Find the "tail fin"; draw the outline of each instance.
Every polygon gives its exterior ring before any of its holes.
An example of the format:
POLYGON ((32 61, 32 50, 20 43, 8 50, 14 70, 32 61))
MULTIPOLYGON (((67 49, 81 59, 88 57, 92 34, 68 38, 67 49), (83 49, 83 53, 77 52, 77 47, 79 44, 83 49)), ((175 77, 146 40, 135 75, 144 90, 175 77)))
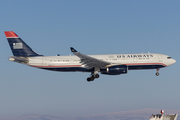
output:
POLYGON ((17 34, 12 31, 6 31, 4 32, 9 43, 11 49, 14 56, 23 57, 27 57, 38 56, 43 56, 39 54, 38 54, 31 49, 17 34))

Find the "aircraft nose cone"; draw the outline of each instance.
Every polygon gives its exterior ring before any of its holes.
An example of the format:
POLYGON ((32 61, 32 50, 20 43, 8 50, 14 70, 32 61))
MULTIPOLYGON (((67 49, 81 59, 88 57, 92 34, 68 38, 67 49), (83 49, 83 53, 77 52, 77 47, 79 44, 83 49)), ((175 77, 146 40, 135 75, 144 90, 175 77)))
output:
POLYGON ((177 60, 173 59, 173 63, 172 64, 176 63, 176 61, 177 60))
POLYGON ((174 59, 170 59, 168 60, 166 65, 169 66, 174 64, 175 62, 176 64, 176 60, 174 59))

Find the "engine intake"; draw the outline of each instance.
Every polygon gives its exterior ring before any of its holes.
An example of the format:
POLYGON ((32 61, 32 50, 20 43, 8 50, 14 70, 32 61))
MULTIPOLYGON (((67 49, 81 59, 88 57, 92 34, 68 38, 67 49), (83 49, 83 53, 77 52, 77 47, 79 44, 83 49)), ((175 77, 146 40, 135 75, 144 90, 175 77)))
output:
POLYGON ((101 74, 115 75, 124 74, 126 74, 128 72, 128 68, 127 65, 115 65, 117 66, 113 66, 103 69, 101 69, 101 74))

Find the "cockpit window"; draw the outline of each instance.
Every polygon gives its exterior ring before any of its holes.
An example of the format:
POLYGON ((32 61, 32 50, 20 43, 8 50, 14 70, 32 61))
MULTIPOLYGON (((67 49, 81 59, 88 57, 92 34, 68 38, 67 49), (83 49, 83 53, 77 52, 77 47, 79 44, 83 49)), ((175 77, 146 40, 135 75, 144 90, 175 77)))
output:
POLYGON ((167 59, 171 59, 171 57, 167 57, 167 59))

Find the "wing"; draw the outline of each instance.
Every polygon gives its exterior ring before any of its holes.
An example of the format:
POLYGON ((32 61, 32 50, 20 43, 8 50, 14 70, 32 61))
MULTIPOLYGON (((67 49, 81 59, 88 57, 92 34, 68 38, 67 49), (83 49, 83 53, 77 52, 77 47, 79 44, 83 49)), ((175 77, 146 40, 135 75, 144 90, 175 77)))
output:
POLYGON ((82 54, 74 49, 72 46, 71 48, 70 48, 72 53, 79 57, 81 60, 80 64, 81 62, 83 66, 84 65, 86 65, 84 66, 88 68, 99 67, 105 67, 109 65, 114 64, 106 61, 105 61, 94 58, 86 55, 82 54))

